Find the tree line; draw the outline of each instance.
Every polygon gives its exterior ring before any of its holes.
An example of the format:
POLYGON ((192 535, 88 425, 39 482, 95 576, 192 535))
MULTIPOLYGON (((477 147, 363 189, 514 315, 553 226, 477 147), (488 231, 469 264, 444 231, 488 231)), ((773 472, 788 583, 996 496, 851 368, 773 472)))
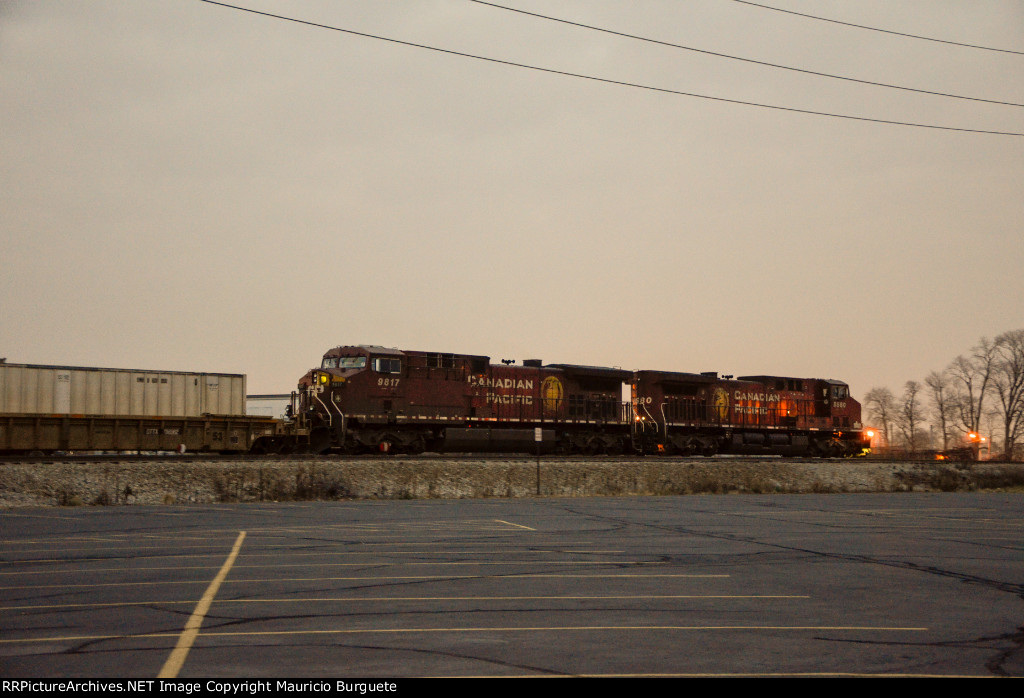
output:
POLYGON ((873 388, 867 392, 863 403, 868 417, 882 432, 886 445, 912 452, 933 449, 948 451, 984 437, 988 440, 992 454, 1001 453, 1001 458, 1012 460, 1024 449, 1018 444, 1024 431, 1024 329, 1002 333, 993 340, 983 337, 968 353, 959 355, 941 371, 931 371, 922 382, 911 380, 906 382, 899 397, 886 387, 873 388))

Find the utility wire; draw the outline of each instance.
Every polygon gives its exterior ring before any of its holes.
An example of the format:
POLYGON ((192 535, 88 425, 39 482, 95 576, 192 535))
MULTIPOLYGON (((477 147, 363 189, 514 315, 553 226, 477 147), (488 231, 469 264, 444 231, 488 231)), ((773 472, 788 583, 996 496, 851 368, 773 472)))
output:
POLYGON ((846 26, 885 33, 910 38, 970 48, 1019 55, 1024 55, 1024 51, 1020 51, 970 44, 900 32, 851 23, 802 13, 762 4, 745 0, 732 0, 739 3, 760 8, 846 26))
POLYGON ((198 0, 201 2, 226 8, 304 25, 426 50, 498 64, 553 74, 657 92, 776 110, 852 120, 939 130, 1006 136, 1024 137, 1024 132, 1006 132, 990 130, 963 128, 863 117, 802 109, 699 94, 558 70, 482 56, 395 39, 251 9, 213 0, 198 0))
POLYGON ((888 88, 959 99, 1019 107, 1024 107, 1024 104, 1004 101, 972 97, 908 87, 842 76, 730 55, 640 36, 527 11, 482 0, 468 0, 474 3, 577 27, 673 48, 775 68, 823 77, 888 88))

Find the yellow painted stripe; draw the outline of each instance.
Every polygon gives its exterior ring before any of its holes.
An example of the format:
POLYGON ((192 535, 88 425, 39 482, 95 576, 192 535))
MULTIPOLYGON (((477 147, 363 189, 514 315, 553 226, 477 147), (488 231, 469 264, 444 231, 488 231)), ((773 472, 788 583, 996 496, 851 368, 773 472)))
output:
MULTIPOLYGON (((529 578, 574 578, 578 579, 601 578, 628 578, 633 579, 656 578, 729 578, 727 574, 582 574, 530 573, 532 574, 482 575, 427 575, 327 577, 250 579, 239 579, 227 580, 226 583, 300 582, 307 581, 368 581, 409 580, 429 580, 484 579, 495 580, 529 578)), ((121 582, 90 584, 71 584, 16 586, 2 586, 0 590, 60 589, 127 586, 139 586, 201 584, 204 580, 169 580, 148 582, 121 582)))
MULTIPOLYGON (((504 627, 431 628, 355 629, 213 632, 201 633, 202 638, 251 636, 255 637, 317 635, 452 633, 551 632, 585 632, 600 631, 604 632, 667 631, 766 631, 770 632, 793 631, 874 632, 925 632, 930 629, 923 627, 848 626, 765 626, 747 625, 725 626, 696 626, 550 626, 504 627)), ((149 633, 132 635, 92 635, 5 639, 0 639, 0 644, 16 644, 90 641, 118 639, 124 640, 172 638, 177 635, 171 633, 149 633)), ((161 671, 160 678, 173 678, 176 674, 166 675, 161 671)))
MULTIPOLYGON (((547 554, 622 554, 625 550, 599 550, 539 549, 509 550, 502 548, 489 548, 481 550, 440 550, 382 551, 389 555, 489 555, 493 554, 510 555, 547 554)), ((281 552, 258 553, 247 553, 240 555, 241 560, 268 557, 279 557, 285 554, 290 558, 299 557, 315 557, 323 559, 333 557, 367 555, 374 554, 373 550, 345 551, 323 551, 299 553, 289 553, 287 547, 282 547, 281 552)), ((109 561, 111 557, 86 557, 84 558, 57 558, 10 560, 0 560, 0 565, 23 565, 96 562, 109 561)), ((219 553, 203 553, 201 554, 155 555, 132 556, 132 560, 158 559, 162 560, 177 559, 219 557, 219 553)), ((166 546, 147 546, 167 550, 166 546)))
POLYGON ((246 533, 241 531, 228 557, 218 573, 205 592, 186 624, 184 630, 179 637, 177 644, 158 675, 158 678, 175 678, 183 665, 188 653, 198 634, 203 621, 220 587, 230 570, 242 546, 246 533))
MULTIPOLYGON (((235 569, 273 569, 303 567, 330 567, 341 566, 364 567, 369 564, 379 567, 414 566, 459 566, 556 565, 598 565, 635 567, 653 565, 666 565, 666 561, 654 561, 640 562, 609 560, 599 561, 518 560, 514 561, 460 561, 456 562, 434 561, 406 562, 383 562, 375 560, 371 561, 336 563, 324 563, 320 562, 302 563, 246 565, 235 565, 235 569)), ((170 570, 194 570, 217 569, 213 566, 186 566, 178 565, 161 567, 105 568, 88 568, 77 570, 66 570, 59 573, 67 575, 78 573, 85 574, 106 572, 124 574, 139 572, 170 570)), ((55 570, 33 570, 14 572, 0 572, 0 576, 54 574, 55 570)))
POLYGON ((756 631, 928 631, 925 627, 837 626, 549 626, 533 626, 531 627, 513 627, 427 628, 366 629, 303 630, 285 631, 249 631, 204 633, 202 637, 228 637, 253 635, 264 636, 318 635, 331 634, 389 634, 412 633, 465 633, 488 632, 535 632, 558 631, 568 632, 607 631, 708 631, 733 630, 756 631))
MULTIPOLYGON (((442 530, 505 530, 505 526, 494 526, 497 520, 491 519, 471 519, 467 520, 410 522, 356 523, 299 526, 269 526, 250 530, 261 535, 331 531, 345 532, 354 530, 359 531, 378 532, 383 531, 406 532, 442 530)), ((145 534, 124 534, 77 536, 70 536, 60 539, 65 542, 86 542, 95 541, 115 543, 120 541, 143 540, 200 540, 207 541, 219 535, 228 536, 233 534, 233 530, 219 529, 209 529, 205 535, 145 534)), ((51 539, 0 539, 0 545, 53 544, 51 539)), ((506 526, 518 526, 503 521, 506 526)))
MULTIPOLYGON (((441 596, 429 597, 330 597, 246 599, 222 599, 215 602, 219 604, 336 602, 357 602, 362 603, 381 602, 452 601, 498 601, 521 600, 620 600, 723 599, 810 599, 810 595, 605 595, 595 596, 573 595, 536 595, 532 596, 463 596, 445 597, 441 596)), ((36 605, 8 606, 0 607, 0 612, 9 611, 56 609, 78 609, 141 606, 191 604, 192 601, 149 600, 151 601, 36 605)))
POLYGON ((820 672, 739 672, 735 673, 659 673, 605 674, 540 674, 518 675, 455 675, 451 676, 441 675, 423 678, 440 678, 463 679, 467 678, 490 679, 573 678, 737 678, 744 677, 779 678, 784 677, 879 678, 998 678, 993 674, 977 675, 888 673, 821 672, 820 672))
POLYGON ((494 520, 500 523, 531 531, 535 531, 536 529, 522 525, 516 524, 501 520, 494 520))

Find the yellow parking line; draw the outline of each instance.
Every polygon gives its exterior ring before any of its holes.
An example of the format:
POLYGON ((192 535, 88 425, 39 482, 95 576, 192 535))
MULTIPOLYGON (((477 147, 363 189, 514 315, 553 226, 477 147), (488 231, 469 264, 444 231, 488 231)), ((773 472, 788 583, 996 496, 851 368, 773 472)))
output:
POLYGON ((204 618, 210 607, 222 582, 226 577, 239 553, 246 534, 243 530, 239 535, 226 561, 200 600, 186 624, 183 632, 179 637, 177 644, 158 675, 158 678, 175 678, 183 665, 190 649, 198 634, 204 618))
MULTIPOLYGON (((930 629, 926 627, 849 626, 773 626, 769 625, 687 626, 638 626, 555 626, 443 628, 345 629, 310 630, 209 632, 198 634, 204 638, 227 637, 260 637, 310 635, 405 634, 444 633, 555 632, 587 632, 710 631, 823 632, 926 632, 930 629)), ((5 639, 0 639, 0 644, 18 644, 91 641, 117 639, 121 640, 167 638, 175 637, 174 633, 148 633, 132 635, 92 635, 5 639)), ((162 678, 173 678, 176 674, 176 669, 174 674, 158 674, 162 678)))
MULTIPOLYGON (((485 579, 494 580, 528 578, 628 578, 633 579, 656 578, 729 578, 728 574, 582 574, 529 573, 525 574, 489 575, 428 575, 382 576, 326 577, 293 578, 243 579, 226 580, 225 583, 234 584, 243 583, 323 581, 368 581, 409 580, 428 580, 485 579)), ((148 582, 121 582, 90 584, 68 584, 20 586, 2 586, 0 590, 23 590, 27 589, 80 588, 127 586, 141 586, 195 584, 202 584, 204 580, 168 580, 148 582)))
POLYGON ((717 673, 703 672, 705 673, 652 673, 594 674, 590 673, 570 674, 547 674, 491 675, 440 675, 423 678, 477 679, 584 678, 782 678, 786 677, 795 678, 946 678, 995 678, 993 674, 973 675, 944 674, 880 673, 830 672, 751 672, 717 673))
MULTIPOLYGON (((455 562, 435 561, 403 562, 384 562, 374 561, 327 563, 316 562, 304 563, 270 564, 236 565, 234 569, 273 569, 303 567, 328 567, 341 566, 364 567, 369 564, 378 567, 413 566, 478 566, 521 565, 590 565, 629 566, 634 567, 652 565, 666 565, 666 561, 642 561, 636 562, 615 560, 595 561, 591 560, 579 561, 546 560, 480 561, 459 561, 455 562)), ((193 570, 216 569, 216 566, 178 566, 123 568, 89 568, 58 571, 52 570, 37 570, 10 572, 0 572, 0 576, 53 574, 58 573, 68 575, 76 573, 86 574, 106 572, 124 574, 136 572, 171 570, 193 570)))
MULTIPOLYGON (((625 550, 604 550, 536 549, 515 550, 488 548, 481 550, 436 550, 382 551, 388 555, 422 555, 426 554, 447 555, 482 555, 499 554, 503 555, 554 554, 622 554, 625 550)), ((81 558, 57 558, 10 560, 0 560, 0 565, 74 563, 109 561, 111 557, 85 557, 81 558)), ((315 557, 323 559, 333 557, 366 555, 373 554, 373 550, 357 550, 355 551, 323 551, 296 553, 289 553, 287 557, 315 557)), ((147 555, 133 556, 132 560, 158 559, 162 560, 177 559, 219 557, 219 553, 191 553, 174 555, 147 555)), ((239 555, 241 559, 250 559, 268 557, 277 557, 288 552, 288 548, 283 547, 281 552, 256 553, 252 552, 239 555)), ((166 550, 166 546, 147 546, 166 550)))
MULTIPOLYGON (((810 595, 602 595, 596 596, 574 595, 535 595, 531 596, 460 596, 446 597, 442 596, 428 597, 332 597, 244 599, 219 599, 216 604, 287 603, 355 602, 362 603, 387 602, 458 601, 576 600, 632 600, 713 599, 718 600, 727 599, 810 599, 810 595)), ((180 601, 158 600, 149 601, 63 604, 10 606, 0 607, 0 611, 21 611, 28 610, 105 608, 114 607, 192 604, 191 600, 180 601)))

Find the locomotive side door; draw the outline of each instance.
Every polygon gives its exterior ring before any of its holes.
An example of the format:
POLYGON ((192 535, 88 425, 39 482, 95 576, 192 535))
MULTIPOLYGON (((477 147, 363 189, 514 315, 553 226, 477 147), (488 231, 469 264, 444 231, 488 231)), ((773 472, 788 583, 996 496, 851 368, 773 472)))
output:
POLYGON ((831 416, 830 387, 826 381, 814 381, 814 417, 822 419, 827 419, 831 416))
POLYGON ((404 393, 405 383, 403 372, 402 360, 398 358, 386 357, 374 357, 371 361, 373 376, 371 380, 370 391, 379 402, 382 414, 386 415, 388 423, 396 421, 396 413, 405 413, 405 406, 401 398, 404 393))

